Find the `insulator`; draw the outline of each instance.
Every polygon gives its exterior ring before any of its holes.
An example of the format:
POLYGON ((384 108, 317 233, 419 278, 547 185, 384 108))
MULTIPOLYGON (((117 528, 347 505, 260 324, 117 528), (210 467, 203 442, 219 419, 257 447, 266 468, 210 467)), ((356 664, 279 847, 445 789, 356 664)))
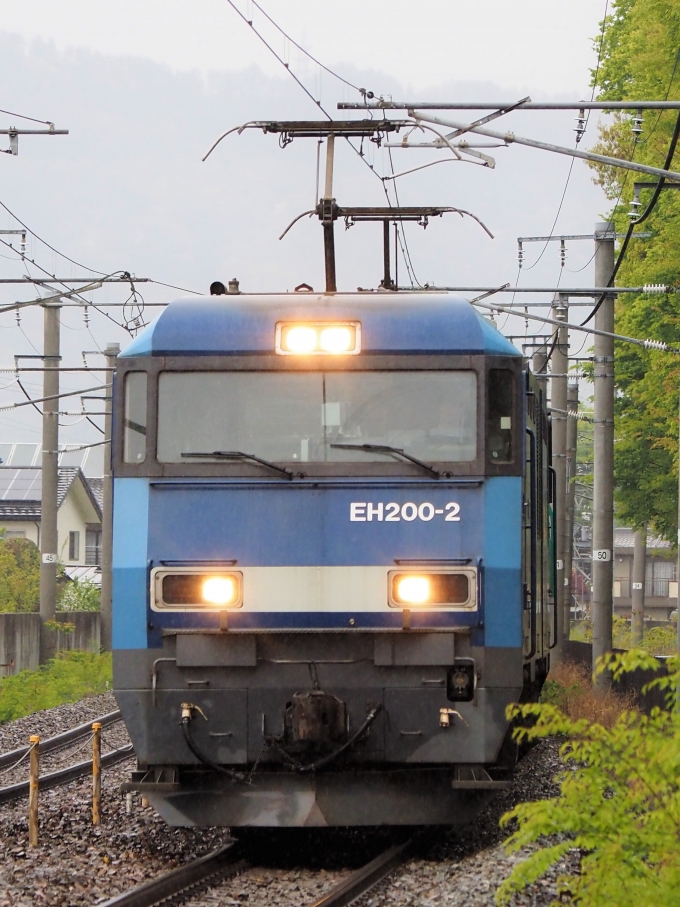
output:
POLYGON ((648 339, 643 341, 644 347, 648 349, 667 350, 667 345, 665 342, 648 339))
POLYGON ((632 122, 632 132, 636 140, 637 140, 642 133, 643 118, 643 114, 641 110, 638 110, 632 122))
POLYGON ((628 215, 631 220, 637 219, 639 215, 639 210, 642 205, 637 196, 631 200, 630 205, 630 209, 628 215))
POLYGON ((85 305, 83 311, 84 324, 86 328, 89 326, 89 309, 87 305, 85 305))
POLYGON ((520 270, 523 265, 524 252, 523 247, 521 242, 518 242, 518 265, 520 270))
POLYGON ((561 267, 564 267, 566 259, 566 248, 564 238, 560 242, 560 257, 561 267))
POLYGON ((647 294, 663 294, 668 292, 668 287, 663 284, 647 284, 643 286, 643 292, 647 294))
POLYGON ((586 124, 585 112, 583 108, 579 111, 579 115, 576 119, 576 125, 574 130, 576 134, 576 143, 578 144, 585 132, 586 124))

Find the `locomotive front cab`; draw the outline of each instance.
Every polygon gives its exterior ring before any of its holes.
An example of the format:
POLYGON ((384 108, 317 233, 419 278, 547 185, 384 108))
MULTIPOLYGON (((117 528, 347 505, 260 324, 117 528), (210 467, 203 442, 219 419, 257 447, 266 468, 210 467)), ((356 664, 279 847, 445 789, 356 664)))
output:
POLYGON ((546 669, 552 616, 543 545, 533 535, 548 532, 545 432, 537 440, 535 422, 541 407, 516 350, 465 302, 444 297, 363 294, 329 297, 235 297, 174 303, 118 360, 115 397, 114 480, 114 685, 140 764, 128 788, 141 790, 171 824, 272 825, 435 824, 470 821, 480 794, 507 783, 506 705, 534 693, 546 669))

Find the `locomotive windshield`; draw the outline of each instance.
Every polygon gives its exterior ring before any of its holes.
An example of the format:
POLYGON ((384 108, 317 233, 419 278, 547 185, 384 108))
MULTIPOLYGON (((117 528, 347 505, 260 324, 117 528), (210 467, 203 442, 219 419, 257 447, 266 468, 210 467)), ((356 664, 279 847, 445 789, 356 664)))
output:
POLYGON ((477 456, 477 379, 474 371, 433 371, 399 372, 340 371, 332 372, 166 372, 159 375, 157 458, 162 463, 187 463, 186 456, 219 451, 240 451, 273 462, 358 462, 395 460, 391 453, 370 446, 398 448, 413 457, 429 462, 471 462, 477 456))

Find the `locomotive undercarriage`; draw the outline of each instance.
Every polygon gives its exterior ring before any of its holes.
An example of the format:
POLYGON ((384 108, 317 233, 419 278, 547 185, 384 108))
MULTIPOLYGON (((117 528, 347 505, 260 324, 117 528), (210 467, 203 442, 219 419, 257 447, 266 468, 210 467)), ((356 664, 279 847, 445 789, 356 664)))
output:
POLYGON ((521 649, 473 647, 469 631, 339 632, 245 632, 173 631, 164 637, 162 650, 120 650, 113 654, 116 694, 138 757, 138 770, 124 789, 141 791, 170 825, 276 826, 406 824, 453 824, 470 822, 489 792, 506 786, 513 767, 512 747, 507 747, 506 705, 525 696, 526 676, 521 649))

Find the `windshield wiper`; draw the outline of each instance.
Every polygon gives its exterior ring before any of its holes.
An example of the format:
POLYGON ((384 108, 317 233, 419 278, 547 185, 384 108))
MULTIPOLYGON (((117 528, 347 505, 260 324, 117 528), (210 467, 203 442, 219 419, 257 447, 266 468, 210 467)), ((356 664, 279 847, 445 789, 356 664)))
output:
POLYGON ((425 462, 414 457, 407 453, 402 449, 387 445, 369 444, 371 443, 359 444, 332 443, 329 447, 343 449, 381 452, 388 454, 395 454, 419 466, 435 477, 441 478, 443 474, 438 470, 425 462))
POLYGON ((250 461, 271 469, 285 476, 290 480, 296 477, 303 477, 304 473, 295 473, 288 468, 277 465, 267 460, 261 458, 255 455, 238 451, 222 451, 218 450, 209 452, 195 452, 181 453, 181 458, 210 458, 220 460, 228 460, 237 461, 241 460, 250 461))

